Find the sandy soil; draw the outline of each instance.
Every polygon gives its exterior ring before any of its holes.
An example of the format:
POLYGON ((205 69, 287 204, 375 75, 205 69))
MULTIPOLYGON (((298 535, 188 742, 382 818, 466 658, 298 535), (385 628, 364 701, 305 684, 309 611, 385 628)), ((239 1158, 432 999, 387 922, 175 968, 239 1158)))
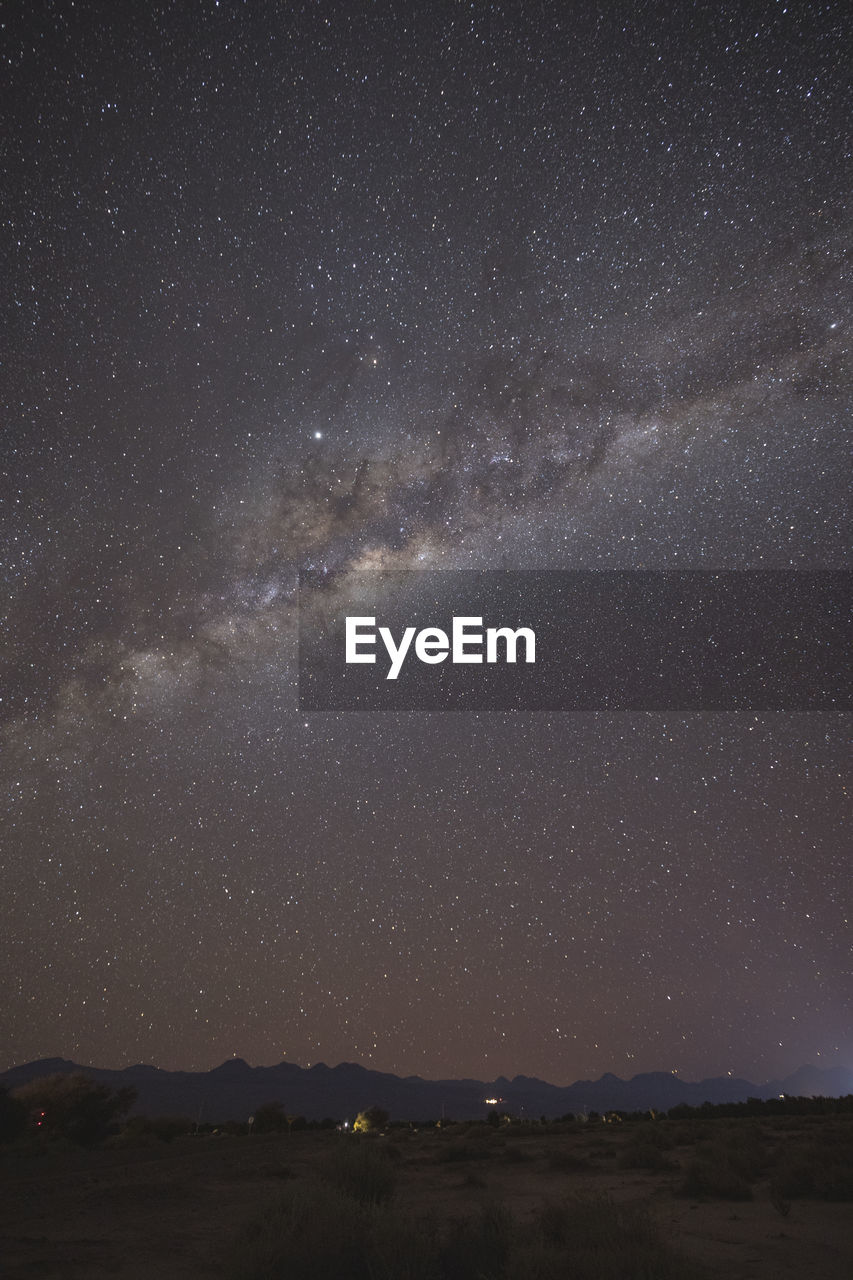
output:
MULTIPOLYGON (((188 1137, 146 1148, 54 1151, 47 1155, 4 1154, 0 1163, 0 1276, 7 1280, 36 1276, 51 1280, 136 1280, 223 1277, 223 1261, 241 1228, 293 1177, 305 1177, 341 1137, 333 1133, 304 1132, 291 1135, 188 1137)), ((676 1198, 679 1169, 658 1173, 616 1167, 630 1126, 599 1126, 594 1133, 525 1136, 491 1135, 488 1159, 443 1163, 436 1159, 448 1136, 431 1131, 395 1134, 389 1139, 401 1149, 397 1198, 414 1213, 462 1217, 490 1201, 502 1201, 523 1219, 545 1201, 576 1194, 607 1195, 615 1201, 643 1201, 669 1241, 707 1267, 709 1276, 735 1280, 850 1280, 853 1275, 853 1205, 796 1199, 785 1217, 772 1205, 767 1182, 757 1182, 751 1202, 676 1198), (583 1167, 569 1171, 554 1168, 554 1152, 574 1156, 583 1167)), ((679 1167, 691 1156, 689 1148, 668 1153, 679 1167)))

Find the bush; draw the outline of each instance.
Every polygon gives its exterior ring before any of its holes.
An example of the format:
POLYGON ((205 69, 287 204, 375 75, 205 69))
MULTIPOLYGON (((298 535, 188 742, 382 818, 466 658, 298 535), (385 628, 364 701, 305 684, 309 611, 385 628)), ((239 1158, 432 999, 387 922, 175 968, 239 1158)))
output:
POLYGON ((492 1155, 492 1149, 484 1144, 456 1140, 443 1147, 436 1156, 437 1161, 441 1163, 452 1163, 488 1160, 492 1155))
POLYGON ((119 1137, 125 1142, 131 1142, 137 1138, 145 1139, 149 1137, 161 1142, 172 1142, 176 1137, 192 1133, 195 1123, 187 1117, 163 1116, 150 1117, 139 1115, 131 1117, 119 1137))
POLYGON ((528 1138, 538 1136, 540 1131, 539 1127, 526 1122, 512 1122, 502 1127, 502 1131, 505 1137, 513 1139, 528 1138))
POLYGON ((11 1095, 5 1087, 0 1087, 0 1144, 15 1141, 24 1131, 27 1125, 28 1115, 27 1109, 19 1099, 11 1095))
POLYGON ((447 1280, 472 1280, 476 1277, 499 1277, 507 1274, 507 1266, 512 1249, 515 1224, 511 1214, 500 1204, 487 1205, 476 1217, 453 1221, 438 1251, 439 1275, 447 1280))
POLYGON ((629 1141, 644 1145, 652 1145, 661 1150, 671 1150, 674 1145, 673 1138, 664 1122, 642 1122, 632 1131, 629 1141))
POLYGON ((136 1091, 129 1086, 115 1091, 106 1085, 96 1083, 82 1074, 66 1075, 59 1074, 33 1080, 15 1090, 13 1095, 28 1111, 36 1128, 41 1132, 52 1137, 62 1137, 82 1145, 91 1145, 118 1131, 118 1119, 127 1113, 136 1098, 136 1091))
POLYGON ((698 1269, 674 1252, 660 1239, 649 1218, 634 1206, 616 1206, 606 1199, 580 1199, 545 1205, 532 1223, 520 1223, 500 1204, 489 1205, 478 1214, 452 1221, 442 1232, 434 1219, 413 1220, 409 1212, 387 1205, 363 1206, 330 1186, 304 1183, 288 1187, 275 1205, 242 1232, 225 1274, 232 1280, 356 1280, 562 1280, 569 1275, 574 1280, 692 1280, 698 1269))
POLYGON ((392 1162, 382 1149, 350 1139, 344 1139, 328 1156, 320 1167, 321 1177, 329 1184, 348 1197, 363 1204, 380 1204, 392 1197, 396 1184, 396 1171, 392 1166, 392 1162))
POLYGON ((644 1169, 656 1172, 673 1171, 676 1167, 658 1146, 643 1139, 629 1142, 618 1155, 617 1160, 619 1168, 626 1169, 644 1169))
POLYGON ((253 1133, 262 1134, 273 1132, 282 1132, 288 1128, 288 1120, 282 1103, 277 1101, 270 1101, 256 1108, 254 1115, 252 1127, 253 1133))
POLYGON ((818 1135, 813 1135, 793 1149, 780 1153, 771 1180, 771 1193, 781 1198, 809 1198, 840 1202, 853 1201, 853 1129, 847 1127, 827 1128, 818 1135))
POLYGON ((568 1275, 578 1280, 692 1280, 702 1271, 669 1247, 644 1209, 635 1205, 617 1205, 605 1197, 573 1197, 560 1202, 547 1204, 540 1210, 528 1253, 506 1271, 508 1280, 561 1280, 568 1275))
POLYGON ((734 1169, 724 1155, 716 1152, 712 1154, 705 1154, 692 1161, 688 1166, 679 1189, 679 1194, 690 1197, 698 1197, 707 1196, 713 1198, 737 1201, 752 1200, 752 1190, 746 1179, 734 1169))
POLYGON ((679 1193, 688 1196, 704 1196, 732 1200, 752 1200, 751 1183, 762 1174, 768 1161, 761 1130, 758 1125, 739 1123, 717 1132, 712 1140, 697 1143, 696 1158, 688 1165, 679 1193))
POLYGON ((743 1177, 748 1180, 753 1180, 760 1176, 765 1169, 767 1162, 767 1155, 761 1126, 756 1124, 740 1122, 726 1130, 719 1136, 718 1142, 733 1168, 743 1177))
POLYGON ((672 1146, 691 1146, 707 1136, 708 1130, 707 1122, 701 1121, 674 1122, 669 1120, 663 1123, 672 1146))
POLYGON ((565 1173, 572 1173, 590 1170, 590 1162, 588 1158, 571 1149, 562 1148, 549 1151, 547 1159, 550 1168, 556 1172, 565 1173))
POLYGON ((387 1124, 389 1120, 389 1113, 381 1108, 374 1105, 359 1113, 353 1124, 353 1133, 368 1133, 381 1131, 387 1124))
POLYGON ((281 1198, 255 1221, 245 1227, 238 1238, 227 1274, 235 1280, 275 1280, 286 1275, 291 1280, 338 1280, 366 1275, 362 1262, 366 1248, 367 1218, 356 1200, 335 1191, 330 1185, 297 1182, 287 1186, 281 1198))

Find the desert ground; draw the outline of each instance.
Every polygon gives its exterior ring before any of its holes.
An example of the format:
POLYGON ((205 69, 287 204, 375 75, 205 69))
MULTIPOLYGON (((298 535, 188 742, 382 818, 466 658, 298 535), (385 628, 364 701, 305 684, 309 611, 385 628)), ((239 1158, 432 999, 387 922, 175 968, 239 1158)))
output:
POLYGON ((308 1275, 467 1276, 553 1275, 619 1277, 723 1277, 727 1280, 849 1280, 853 1273, 853 1206, 848 1199, 819 1198, 803 1169, 834 1167, 844 1196, 853 1117, 828 1116, 760 1120, 565 1124, 547 1126, 467 1125, 389 1131, 357 1137, 332 1131, 184 1135, 166 1143, 148 1134, 87 1150, 54 1144, 0 1153, 0 1274, 7 1280, 22 1278, 161 1280, 308 1275), (348 1269, 323 1254, 329 1232, 319 1215, 317 1269, 305 1263, 306 1240, 282 1245, 275 1233, 294 1231, 293 1205, 324 1202, 331 1185, 338 1196, 330 1211, 346 1230, 347 1211, 334 1208, 353 1204, 357 1224, 391 1212, 399 1236, 426 1222, 442 1241, 457 1223, 479 1221, 486 1242, 505 1229, 508 1212, 521 1232, 550 1206, 569 1206, 571 1212, 553 1231, 571 1258, 572 1238, 596 1220, 632 1234, 640 1223, 655 1243, 639 1261, 628 1249, 623 1262, 605 1258, 588 1239, 578 1266, 502 1263, 446 1251, 438 1273, 393 1252, 364 1272, 348 1269))

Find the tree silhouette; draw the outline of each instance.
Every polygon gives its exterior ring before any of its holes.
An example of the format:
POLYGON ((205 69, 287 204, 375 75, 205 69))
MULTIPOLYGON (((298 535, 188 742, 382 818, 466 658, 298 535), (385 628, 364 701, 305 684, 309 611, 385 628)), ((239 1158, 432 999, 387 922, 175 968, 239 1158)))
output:
POLYGON ((136 1090, 129 1086, 115 1090, 104 1084, 99 1084, 81 1074, 68 1075, 54 1075, 33 1080, 15 1090, 13 1096, 26 1108, 35 1127, 49 1136, 62 1136, 80 1145, 92 1145, 118 1129, 118 1120, 128 1112, 136 1098, 136 1090))
POLYGON ((353 1124, 353 1132, 360 1133, 375 1132, 381 1130, 388 1122, 390 1113, 375 1105, 360 1112, 353 1124))
POLYGON ((10 1142, 15 1140, 26 1128, 28 1113, 26 1107, 16 1098, 11 1096, 8 1090, 4 1087, 0 1087, 0 1143, 10 1142))
POLYGON ((282 1103, 278 1101, 271 1101, 261 1105, 255 1110, 253 1128, 254 1132, 260 1134, 272 1132, 281 1132, 287 1127, 288 1121, 282 1103))

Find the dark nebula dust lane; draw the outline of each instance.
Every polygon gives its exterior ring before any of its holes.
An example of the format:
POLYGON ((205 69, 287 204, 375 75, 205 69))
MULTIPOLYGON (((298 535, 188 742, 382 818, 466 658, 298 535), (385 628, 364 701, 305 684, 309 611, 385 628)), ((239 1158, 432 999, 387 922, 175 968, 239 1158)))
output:
POLYGON ((4 1066, 47 1055, 106 1065, 206 1068, 235 1053, 252 1062, 342 1060, 423 1076, 536 1075, 560 1083, 613 1070, 780 1077, 804 1063, 851 1065, 848 718, 839 714, 697 715, 299 714, 296 698, 295 599, 299 569, 837 569, 850 567, 850 91, 841 52, 850 27, 843 5, 625 5, 156 3, 143 7, 85 2, 12 6, 1 32, 4 138, 0 736, 4 1066))

